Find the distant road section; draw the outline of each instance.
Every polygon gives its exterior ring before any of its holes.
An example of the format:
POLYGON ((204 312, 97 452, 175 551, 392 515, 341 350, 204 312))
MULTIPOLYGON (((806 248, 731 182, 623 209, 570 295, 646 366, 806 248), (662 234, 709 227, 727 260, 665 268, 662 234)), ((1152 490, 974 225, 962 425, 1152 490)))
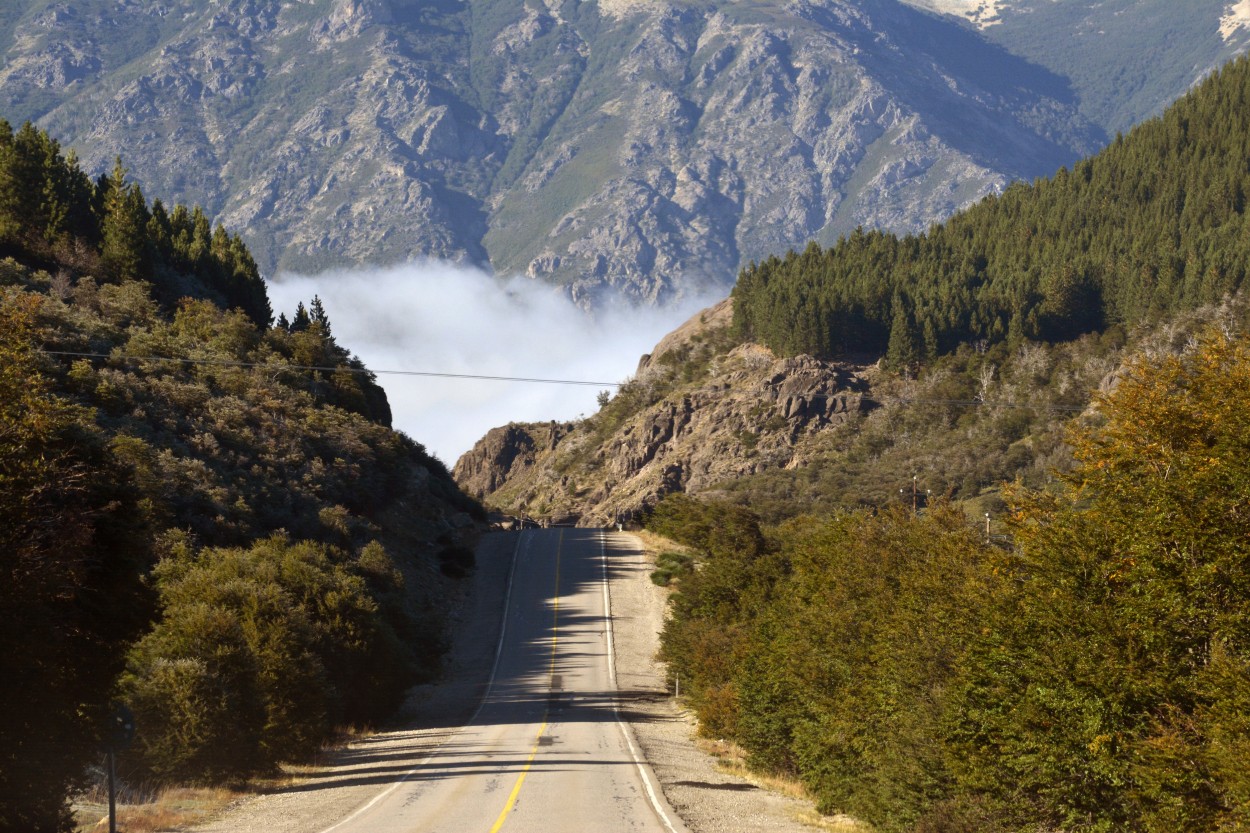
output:
POLYGON ((610 569, 599 531, 571 529, 528 530, 517 535, 497 658, 486 695, 467 726, 445 734, 439 746, 415 745, 413 759, 405 762, 403 749, 391 750, 393 782, 344 818, 315 833, 504 833, 616 833, 621 830, 684 833, 685 829, 667 804, 619 714, 606 581, 610 569))

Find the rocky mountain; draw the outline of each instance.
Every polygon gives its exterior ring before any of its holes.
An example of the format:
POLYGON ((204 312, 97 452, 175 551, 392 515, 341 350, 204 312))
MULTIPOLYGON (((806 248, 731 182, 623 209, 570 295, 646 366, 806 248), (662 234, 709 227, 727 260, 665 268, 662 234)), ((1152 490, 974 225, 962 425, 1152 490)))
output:
POLYGON ((920 235, 903 239, 880 232, 853 234, 827 250, 814 244, 744 270, 729 301, 710 309, 667 338, 640 363, 637 374, 589 418, 567 426, 509 426, 486 437, 455 468, 458 482, 500 510, 599 524, 653 504, 671 491, 726 494, 774 516, 907 499, 919 505, 930 492, 973 504, 978 518, 999 482, 1019 480, 1038 487, 1071 463, 1064 425, 1090 408, 1094 391, 1112 386, 1125 356, 1175 353, 1207 326, 1238 332, 1245 322, 1250 259, 1245 194, 1250 193, 1244 147, 1250 132, 1250 58, 1230 62, 1166 111, 1093 156, 1047 180, 1018 184, 920 235))
POLYGON ((1245 51, 1250 40, 1250 3, 1238 0, 1065 0, 906 0, 911 5, 970 22, 988 41, 1068 79, 1076 93, 1079 112, 1112 135, 1156 114, 1221 64, 1245 51))
POLYGON ((196 204, 245 236, 265 273, 431 256, 479 263, 556 282, 587 302, 608 285, 646 302, 661 302, 695 283, 727 286, 742 263, 815 239, 829 242, 858 225, 917 230, 1015 179, 1047 173, 1104 142, 1103 131, 1077 113, 1078 99, 1062 77, 1015 57, 962 23, 888 0, 795 0, 766 3, 490 0, 468 4, 403 0, 162 0, 13 0, 0 9, 0 114, 12 121, 35 120, 75 149, 89 170, 102 171, 121 153, 146 190, 196 204))
POLYGON ((196 205, 244 235, 265 274, 435 257, 470 262, 558 283, 589 305, 606 286, 657 304, 698 284, 727 287, 742 264, 816 240, 827 244, 858 225, 916 231, 1018 178, 1045 175, 1101 145, 1111 132, 1157 109, 1246 40, 1237 7, 1222 2, 997 0, 773 0, 755 3, 606 0, 419 0, 9 0, 0 7, 0 117, 36 121, 77 151, 87 169, 102 173, 120 153, 147 191, 196 205))

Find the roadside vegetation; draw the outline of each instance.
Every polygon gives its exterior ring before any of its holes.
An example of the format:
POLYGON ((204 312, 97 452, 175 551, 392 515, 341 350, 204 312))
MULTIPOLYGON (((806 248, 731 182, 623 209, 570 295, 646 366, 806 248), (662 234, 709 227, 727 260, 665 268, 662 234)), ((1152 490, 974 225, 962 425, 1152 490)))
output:
POLYGON ((1250 785, 1242 764, 1250 746, 1250 581, 1245 556, 1245 496, 1250 490, 1250 418, 1241 397, 1250 378, 1250 339, 1212 328, 1177 355, 1155 354, 1130 363, 1113 392, 1099 397, 1097 418, 1071 429, 1074 469, 1047 488, 1008 488, 1010 545, 989 544, 964 513, 941 500, 913 514, 910 505, 795 518, 775 526, 761 525, 743 508, 672 496, 654 510, 647 527, 695 548, 698 561, 680 577, 662 647, 709 736, 729 738, 744 746, 755 768, 799 777, 825 813, 844 812, 883 831, 1232 831, 1250 825, 1250 785))
POLYGON ((236 783, 314 754, 338 727, 384 721, 411 683, 434 673, 443 641, 436 600, 449 589, 436 564, 438 552, 451 552, 464 576, 463 548, 447 518, 479 511, 454 485, 445 467, 409 438, 392 431, 386 397, 360 362, 334 340, 328 315, 317 299, 274 321, 260 276, 242 243, 195 209, 149 204, 119 165, 94 182, 42 131, 0 123, 0 613, 0 676, 5 682, 5 715, 0 718, 0 830, 35 832, 73 829, 67 797, 84 785, 114 701, 127 704, 137 716, 136 740, 117 762, 123 779, 156 790, 163 785, 236 783))
POLYGON ((693 560, 664 565, 674 595, 662 651, 707 736, 739 744, 755 770, 800 780, 824 813, 850 815, 877 830, 920 833, 1095 831, 1235 831, 1250 827, 1250 616, 1246 496, 1250 491, 1250 338, 1243 284, 1250 262, 1244 231, 1250 61, 1230 64, 1163 115, 1054 179, 1019 185, 919 237, 858 232, 826 252, 815 246, 747 268, 734 293, 738 338, 761 340, 779 354, 839 355, 869 348, 885 358, 871 393, 878 407, 826 433, 827 453, 806 466, 758 473, 694 497, 672 494, 650 510, 646 527, 691 548, 693 560))

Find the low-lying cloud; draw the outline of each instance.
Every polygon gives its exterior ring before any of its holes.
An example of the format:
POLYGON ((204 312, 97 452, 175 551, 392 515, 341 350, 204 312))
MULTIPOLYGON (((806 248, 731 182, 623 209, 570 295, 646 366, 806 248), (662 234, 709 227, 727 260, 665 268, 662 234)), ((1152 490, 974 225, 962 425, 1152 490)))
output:
MULTIPOLYGON (((522 278, 500 279, 476 269, 448 263, 430 261, 382 269, 337 270, 313 276, 281 275, 268 286, 274 310, 291 317, 298 302, 321 297, 337 342, 361 358, 370 369, 613 382, 623 382, 635 371, 639 357, 682 321, 719 298, 705 297, 662 309, 636 308, 623 301, 588 314, 551 286, 522 278)), ((399 376, 379 373, 378 382, 385 388, 394 414, 394 426, 427 447, 450 466, 491 428, 511 422, 567 420, 595 413, 597 392, 608 387, 399 376)))

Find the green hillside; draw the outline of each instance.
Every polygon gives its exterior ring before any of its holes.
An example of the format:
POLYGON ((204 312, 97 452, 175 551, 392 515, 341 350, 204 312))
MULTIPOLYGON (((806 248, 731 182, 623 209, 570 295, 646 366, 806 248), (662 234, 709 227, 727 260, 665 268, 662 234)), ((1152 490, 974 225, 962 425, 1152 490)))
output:
POLYGON ((813 245, 803 252, 766 260, 743 271, 734 292, 736 320, 744 336, 760 341, 784 355, 885 351, 897 366, 952 352, 962 343, 1067 339, 1114 324, 1133 324, 1218 300, 1242 287, 1250 260, 1246 207, 1250 170, 1245 163, 1250 135, 1250 63, 1243 59, 1228 65, 1158 118, 1143 124, 1099 154, 1045 180, 1016 185, 921 235, 901 237, 879 232, 857 232, 827 250, 813 245))
POLYGON ((1009 521, 994 525, 994 540, 946 501, 801 517, 765 528, 741 507, 698 503, 680 495, 658 505, 647 526, 693 548, 685 566, 672 567, 666 580, 679 588, 663 636, 663 653, 708 736, 737 741, 755 768, 800 779, 823 812, 848 814, 885 833, 1164 831, 1179 833, 1244 830, 1250 821, 1250 785, 1243 762, 1250 747, 1250 586, 1245 499, 1250 481, 1250 418, 1242 392, 1250 381, 1250 338, 1243 329, 1234 337, 1211 329, 1179 354, 1133 361, 1115 392, 1098 400, 1101 419, 1070 434, 1077 464, 1071 474, 1044 490, 1009 489, 1009 521))
POLYGON ((887 354, 898 398, 832 436, 828 455, 801 471, 765 472, 721 488, 740 505, 671 496, 650 511, 646 525, 690 548, 659 577, 676 589, 662 650, 707 735, 740 743, 755 768, 799 779, 823 812, 847 814, 873 830, 903 833, 1153 831, 1175 833, 1245 830, 1250 823, 1250 784, 1243 761, 1250 748, 1250 576, 1247 570, 1250 346, 1245 300, 1250 64, 1241 60, 1098 156, 1048 181, 1017 186, 919 237, 858 234, 827 251, 815 247, 746 269, 735 293, 738 328, 784 352, 887 354), (1046 478, 1021 466, 995 514, 969 518, 967 499, 978 483, 951 484, 950 475, 1044 451, 1049 455, 1046 478), (883 490, 882 469, 899 485, 898 454, 921 460, 916 489, 883 490), (872 508, 854 508, 854 494, 871 494, 872 508), (995 399, 996 377, 1011 395, 995 399), (756 506, 781 522, 763 523, 756 506))
POLYGON ((0 677, 5 680, 6 711, 0 727, 0 830, 68 830, 67 796, 98 758, 98 740, 111 699, 128 703, 137 717, 137 743, 120 761, 123 778, 148 783, 236 780, 312 754, 337 726, 373 724, 389 715, 412 682, 434 672, 442 639, 437 607, 450 581, 417 553, 459 553, 449 518, 476 509, 418 443, 390 430, 386 397, 360 362, 334 340, 328 315, 317 299, 274 324, 264 286, 244 245, 197 209, 148 203, 121 168, 93 183, 45 132, 0 123, 0 608, 0 677))

